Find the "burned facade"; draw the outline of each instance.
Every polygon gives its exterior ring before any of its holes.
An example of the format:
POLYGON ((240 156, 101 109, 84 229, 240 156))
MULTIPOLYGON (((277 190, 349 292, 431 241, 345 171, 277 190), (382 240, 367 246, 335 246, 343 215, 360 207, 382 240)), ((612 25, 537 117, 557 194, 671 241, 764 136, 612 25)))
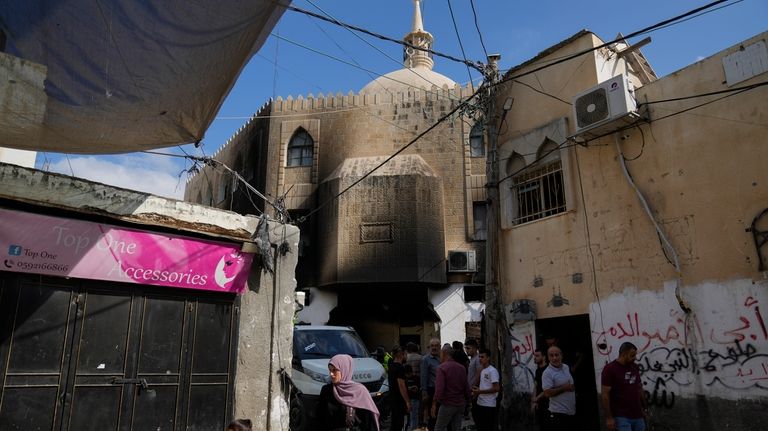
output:
MULTIPOLYGON (((482 138, 482 120, 459 113, 418 140, 414 139, 474 92, 432 70, 433 62, 428 53, 407 49, 403 68, 378 78, 356 93, 282 98, 267 103, 213 157, 237 171, 257 189, 281 200, 301 232, 297 273, 298 289, 307 292, 308 302, 297 319, 316 324, 354 325, 370 348, 414 341, 424 346, 432 335, 441 334, 445 341, 464 340, 467 326, 475 329, 481 318, 482 293, 485 226, 485 151, 482 138)), ((206 167, 187 183, 185 199, 248 213, 266 209, 226 172, 206 167)), ((424 30, 417 0, 412 28, 405 40, 431 47, 432 35, 424 30)))

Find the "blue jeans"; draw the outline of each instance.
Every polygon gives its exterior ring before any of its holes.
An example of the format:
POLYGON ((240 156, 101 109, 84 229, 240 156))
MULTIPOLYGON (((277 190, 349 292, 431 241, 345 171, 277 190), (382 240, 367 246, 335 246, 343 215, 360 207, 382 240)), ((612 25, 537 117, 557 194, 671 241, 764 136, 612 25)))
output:
POLYGON ((413 430, 419 426, 419 420, 421 405, 420 400, 416 396, 411 399, 411 411, 409 421, 409 425, 408 429, 413 430))
POLYGON ((645 431, 645 422, 643 418, 634 419, 623 417, 615 417, 616 431, 645 431))

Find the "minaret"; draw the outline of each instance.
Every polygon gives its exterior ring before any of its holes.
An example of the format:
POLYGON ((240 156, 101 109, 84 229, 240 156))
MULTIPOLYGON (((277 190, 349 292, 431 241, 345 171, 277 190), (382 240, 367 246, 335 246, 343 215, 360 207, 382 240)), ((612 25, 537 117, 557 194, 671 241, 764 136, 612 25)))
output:
MULTIPOLYGON (((424 30, 423 22, 421 14, 420 4, 420 0, 414 0, 414 13, 411 32, 404 37, 404 41, 413 45, 427 49, 431 49, 434 39, 432 35, 424 30)), ((431 53, 419 50, 409 47, 404 47, 404 67, 409 68, 422 67, 431 70, 434 64, 431 53)))

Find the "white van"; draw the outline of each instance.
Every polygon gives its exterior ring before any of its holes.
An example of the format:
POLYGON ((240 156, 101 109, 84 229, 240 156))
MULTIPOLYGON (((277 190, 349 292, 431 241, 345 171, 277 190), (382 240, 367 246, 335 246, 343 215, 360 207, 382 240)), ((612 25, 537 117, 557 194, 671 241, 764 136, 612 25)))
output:
POLYGON ((353 380, 362 384, 369 390, 374 401, 378 406, 384 400, 388 391, 387 376, 382 364, 370 356, 364 344, 354 329, 350 327, 332 326, 298 325, 294 327, 293 342, 292 381, 301 394, 302 408, 304 415, 303 419, 292 418, 293 431, 299 431, 307 428, 315 414, 316 405, 322 386, 330 382, 328 366, 331 357, 338 354, 349 354, 354 360, 354 369, 353 380))

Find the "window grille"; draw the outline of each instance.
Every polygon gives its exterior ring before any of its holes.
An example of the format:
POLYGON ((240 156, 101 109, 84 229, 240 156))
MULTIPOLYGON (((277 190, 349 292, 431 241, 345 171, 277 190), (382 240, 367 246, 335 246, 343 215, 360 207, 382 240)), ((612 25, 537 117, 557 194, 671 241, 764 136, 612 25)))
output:
POLYGON ((512 178, 512 195, 514 206, 512 224, 521 224, 567 211, 566 206, 561 161, 558 159, 538 169, 527 171, 512 178))

